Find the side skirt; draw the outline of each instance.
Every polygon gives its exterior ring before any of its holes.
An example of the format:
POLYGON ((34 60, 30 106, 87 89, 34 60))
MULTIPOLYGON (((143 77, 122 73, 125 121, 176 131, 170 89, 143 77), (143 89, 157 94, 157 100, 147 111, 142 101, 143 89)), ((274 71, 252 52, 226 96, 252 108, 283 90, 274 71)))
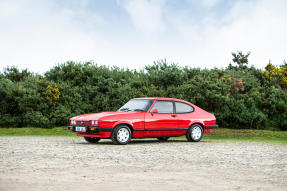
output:
POLYGON ((132 139, 142 139, 153 138, 166 137, 181 137, 179 136, 159 136, 155 137, 132 137, 132 139))
POLYGON ((164 129, 135 129, 132 131, 175 131, 179 130, 180 131, 184 130, 188 130, 188 128, 166 128, 164 129))

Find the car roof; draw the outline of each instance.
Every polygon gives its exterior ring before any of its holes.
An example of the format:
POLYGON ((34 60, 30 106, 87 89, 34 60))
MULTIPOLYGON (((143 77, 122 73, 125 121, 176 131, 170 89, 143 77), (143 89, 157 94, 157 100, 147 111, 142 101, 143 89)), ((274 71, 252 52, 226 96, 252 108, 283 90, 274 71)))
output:
POLYGON ((187 101, 179 99, 173 98, 158 97, 143 97, 139 98, 133 98, 136 99, 146 99, 159 100, 163 100, 174 101, 187 102, 187 101))

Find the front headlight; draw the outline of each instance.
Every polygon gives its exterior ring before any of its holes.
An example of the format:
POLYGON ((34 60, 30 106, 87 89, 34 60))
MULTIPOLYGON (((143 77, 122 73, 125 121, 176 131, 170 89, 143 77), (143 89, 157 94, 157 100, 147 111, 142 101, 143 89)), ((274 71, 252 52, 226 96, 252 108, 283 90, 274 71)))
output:
POLYGON ((95 126, 93 125, 98 126, 98 121, 96 120, 92 120, 91 122, 92 126, 95 126))

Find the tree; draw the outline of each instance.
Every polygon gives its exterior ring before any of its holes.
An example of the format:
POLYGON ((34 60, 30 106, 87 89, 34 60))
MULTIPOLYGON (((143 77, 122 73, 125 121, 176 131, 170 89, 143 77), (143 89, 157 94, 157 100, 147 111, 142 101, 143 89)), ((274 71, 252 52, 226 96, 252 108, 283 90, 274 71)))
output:
POLYGON ((239 68, 246 68, 248 64, 248 57, 249 57, 251 53, 249 52, 246 54, 244 54, 240 51, 236 52, 238 53, 232 53, 233 59, 231 60, 239 66, 239 68))

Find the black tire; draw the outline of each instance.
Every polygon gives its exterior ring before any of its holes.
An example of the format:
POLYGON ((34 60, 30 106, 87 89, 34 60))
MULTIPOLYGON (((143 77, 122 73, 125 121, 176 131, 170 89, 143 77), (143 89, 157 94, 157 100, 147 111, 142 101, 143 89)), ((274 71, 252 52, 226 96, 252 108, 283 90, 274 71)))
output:
POLYGON ((95 143, 99 142, 100 138, 94 137, 84 137, 85 140, 90 143, 95 143))
POLYGON ((128 126, 124 125, 118 125, 120 126, 116 126, 113 130, 111 137, 112 141, 114 144, 125 145, 129 143, 131 139, 132 135, 131 129, 128 126))
POLYGON ((203 135, 203 130, 202 126, 198 124, 195 124, 191 126, 188 130, 186 134, 186 137, 188 141, 193 142, 199 142, 201 139, 203 135), (194 136, 193 134, 194 132, 194 136))
POLYGON ((158 137, 157 139, 160 141, 166 141, 170 138, 168 137, 158 137))

